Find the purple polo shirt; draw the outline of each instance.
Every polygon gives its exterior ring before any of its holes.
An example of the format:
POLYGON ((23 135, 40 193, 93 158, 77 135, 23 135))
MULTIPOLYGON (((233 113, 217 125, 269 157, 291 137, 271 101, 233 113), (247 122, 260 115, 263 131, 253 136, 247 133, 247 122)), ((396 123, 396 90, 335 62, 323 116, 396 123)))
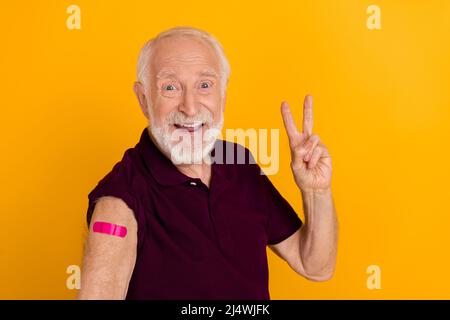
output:
POLYGON ((129 285, 126 299, 259 299, 266 300, 270 299, 268 287, 268 270, 266 245, 279 243, 294 233, 303 223, 293 209, 272 184, 266 175, 260 173, 260 167, 250 160, 252 156, 248 149, 238 144, 218 139, 211 154, 217 160, 212 164, 210 187, 206 186, 200 179, 188 177, 179 171, 167 157, 156 147, 145 127, 136 146, 127 150, 122 158, 88 195, 89 205, 87 212, 87 221, 89 226, 96 199, 107 195, 121 198, 134 213, 138 226, 138 241, 136 262, 129 285), (236 162, 238 153, 243 151, 247 160, 245 164, 236 162))

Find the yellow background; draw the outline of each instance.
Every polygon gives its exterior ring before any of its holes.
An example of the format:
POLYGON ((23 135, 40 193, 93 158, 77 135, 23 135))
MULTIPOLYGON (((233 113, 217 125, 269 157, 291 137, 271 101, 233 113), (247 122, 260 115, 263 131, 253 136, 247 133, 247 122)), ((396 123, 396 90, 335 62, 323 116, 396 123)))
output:
POLYGON ((333 160, 333 190, 340 223, 340 237, 336 274, 330 282, 314 283, 301 278, 269 250, 270 290, 272 299, 337 299, 450 298, 450 208, 449 204, 450 76, 450 1, 199 1, 55 1, 6 1, 0 10, 0 86, 2 154, 1 163, 0 299, 73 299, 76 291, 66 289, 67 265, 80 265, 86 228, 87 194, 121 157, 126 149, 135 145, 146 123, 132 91, 138 50, 146 40, 163 30, 178 25, 189 25, 205 29, 215 35, 224 46, 232 67, 225 118, 225 128, 280 128, 280 171, 270 178, 303 218, 300 195, 290 173, 288 145, 279 111, 281 100, 289 100, 300 125, 303 95, 314 94, 315 131, 330 150, 333 160), (68 30, 66 7, 75 3, 81 7, 81 30, 68 30), (381 30, 368 30, 366 9, 371 3, 381 7, 381 30), (368 290, 366 267, 373 264, 381 267, 381 290, 368 290))

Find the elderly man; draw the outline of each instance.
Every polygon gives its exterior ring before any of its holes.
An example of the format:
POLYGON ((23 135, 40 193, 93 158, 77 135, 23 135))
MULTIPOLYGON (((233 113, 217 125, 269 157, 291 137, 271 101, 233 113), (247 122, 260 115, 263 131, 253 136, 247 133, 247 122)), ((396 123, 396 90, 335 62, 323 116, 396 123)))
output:
POLYGON ((78 295, 78 299, 269 299, 266 245, 288 263, 297 274, 314 281, 324 281, 331 278, 335 269, 337 238, 337 223, 331 190, 331 159, 326 148, 313 132, 312 97, 306 96, 304 103, 302 132, 297 130, 287 103, 282 103, 281 112, 289 140, 291 152, 291 167, 295 181, 302 195, 305 218, 305 224, 261 171, 248 149, 237 144, 219 139, 226 99, 226 90, 230 69, 221 45, 210 34, 195 28, 179 27, 165 31, 147 43, 140 52, 137 77, 134 90, 141 108, 149 123, 135 147, 127 150, 123 157, 89 194, 89 206, 87 214, 89 229, 83 265, 81 288, 78 295), (237 161, 238 154, 244 154, 246 161, 237 161))

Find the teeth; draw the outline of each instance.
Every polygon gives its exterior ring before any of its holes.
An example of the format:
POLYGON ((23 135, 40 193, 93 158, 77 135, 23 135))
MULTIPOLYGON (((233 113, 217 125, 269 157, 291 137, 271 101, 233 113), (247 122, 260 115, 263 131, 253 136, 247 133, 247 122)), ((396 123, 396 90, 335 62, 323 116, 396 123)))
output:
POLYGON ((189 123, 181 124, 176 124, 183 127, 194 128, 202 125, 202 123, 200 122, 196 122, 198 123, 187 124, 189 123))

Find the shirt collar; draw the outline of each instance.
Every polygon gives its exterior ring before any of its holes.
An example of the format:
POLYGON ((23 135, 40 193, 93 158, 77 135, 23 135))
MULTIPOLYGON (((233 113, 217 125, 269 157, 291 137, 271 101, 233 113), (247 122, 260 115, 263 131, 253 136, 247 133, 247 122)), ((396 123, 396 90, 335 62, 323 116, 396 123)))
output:
MULTIPOLYGON (((157 146, 150 135, 149 127, 146 127, 142 132, 139 143, 137 145, 137 149, 142 157, 146 167, 150 173, 159 184, 167 186, 171 186, 184 183, 194 179, 180 172, 171 161, 157 146)), ((213 162, 211 166, 211 173, 216 179, 216 175, 221 178, 222 178, 226 185, 230 178, 230 172, 227 171, 224 164, 213 162)), ((219 139, 217 139, 211 152, 211 155, 214 156, 216 147, 221 143, 227 145, 227 142, 219 139)))

